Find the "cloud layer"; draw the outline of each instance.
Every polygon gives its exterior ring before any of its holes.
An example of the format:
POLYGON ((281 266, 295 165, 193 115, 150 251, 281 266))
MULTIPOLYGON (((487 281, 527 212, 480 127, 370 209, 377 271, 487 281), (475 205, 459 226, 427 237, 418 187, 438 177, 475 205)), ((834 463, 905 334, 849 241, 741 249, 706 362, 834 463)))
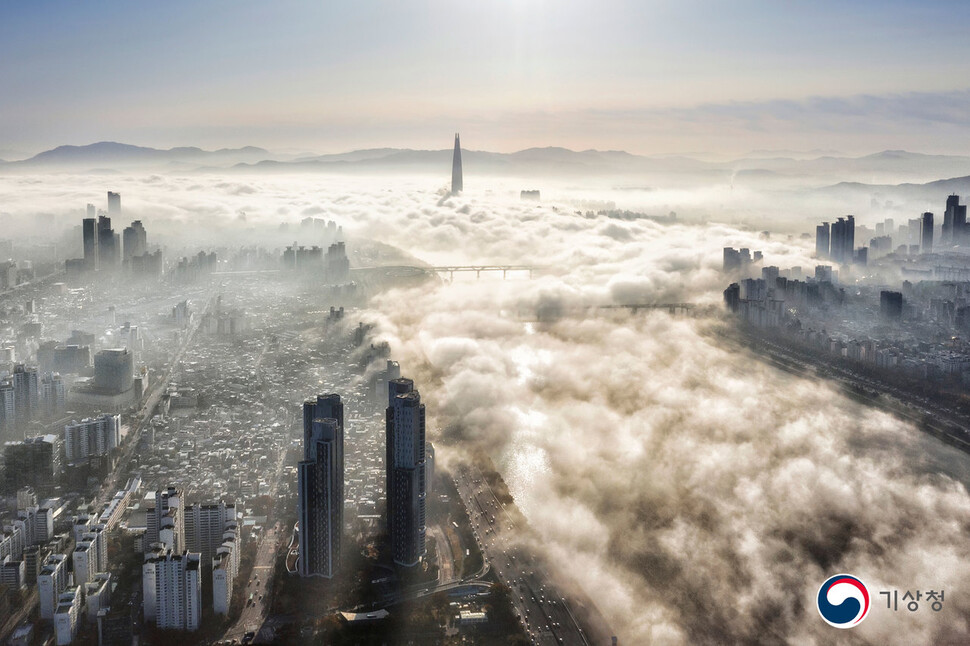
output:
MULTIPOLYGON (((128 209, 152 222, 161 237, 189 232, 245 234, 312 214, 335 219, 352 235, 377 238, 433 263, 529 263, 554 269, 534 280, 468 279, 382 294, 367 315, 422 392, 443 457, 476 447, 490 451, 507 476, 513 493, 553 560, 595 599, 625 644, 692 644, 967 643, 969 605, 961 592, 970 584, 970 505, 967 458, 887 415, 855 404, 826 384, 778 372, 731 345, 722 333, 729 323, 717 317, 690 319, 665 314, 609 315, 544 323, 524 321, 542 305, 583 306, 592 304, 683 301, 717 303, 725 281, 718 271, 723 245, 763 249, 768 264, 811 266, 807 241, 768 241, 728 224, 668 224, 578 214, 564 188, 553 203, 522 203, 511 185, 449 198, 425 179, 375 179, 174 177, 118 179, 128 209), (868 584, 876 607, 861 627, 837 634, 817 617, 813 595, 827 575, 850 571, 868 584), (944 611, 888 612, 878 590, 942 589, 947 591, 944 611)), ((10 213, 61 209, 67 200, 86 201, 104 179, 43 178, 30 185, 4 179, 10 213), (17 197, 33 186, 32 198, 17 197)), ((667 206, 654 196, 643 196, 645 209, 667 206)), ((717 212, 716 198, 704 207, 717 212)))

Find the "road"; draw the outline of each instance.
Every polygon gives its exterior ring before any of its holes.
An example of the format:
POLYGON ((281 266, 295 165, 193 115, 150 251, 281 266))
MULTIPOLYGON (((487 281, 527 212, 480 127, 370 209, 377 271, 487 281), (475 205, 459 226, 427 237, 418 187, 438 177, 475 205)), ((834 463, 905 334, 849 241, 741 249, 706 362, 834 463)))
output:
POLYGON ((521 546, 529 529, 517 526, 510 512, 496 497, 480 470, 472 466, 465 465, 458 469, 455 482, 469 515, 476 538, 485 556, 501 581, 509 587, 514 609, 532 642, 537 645, 564 644, 571 646, 585 646, 611 644, 611 634, 606 622, 590 600, 575 597, 568 599, 553 579, 552 568, 540 557, 521 546))
MULTIPOLYGON (((284 533, 278 525, 264 529, 260 536, 251 576, 249 581, 236 581, 233 588, 240 585, 244 586, 246 602, 240 615, 224 635, 223 640, 241 640, 245 633, 250 632, 260 633, 267 617, 269 598, 261 598, 271 594, 276 559, 280 552, 280 545, 284 533), (249 594, 254 594, 253 604, 248 603, 249 594)), ((283 470, 284 456, 280 456, 274 475, 269 496, 275 501, 283 470)), ((271 641, 270 638, 257 634, 256 643, 271 641)))
POLYGON ((442 586, 457 580, 455 575, 454 558, 450 544, 444 532, 440 526, 436 525, 432 525, 428 529, 435 539, 439 567, 438 586, 442 586))

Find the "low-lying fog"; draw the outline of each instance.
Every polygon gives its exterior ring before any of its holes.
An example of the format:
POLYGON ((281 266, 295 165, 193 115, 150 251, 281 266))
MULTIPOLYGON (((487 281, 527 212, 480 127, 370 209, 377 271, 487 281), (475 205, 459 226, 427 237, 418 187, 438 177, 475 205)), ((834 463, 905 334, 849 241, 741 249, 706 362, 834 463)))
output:
POLYGON ((726 282, 719 272, 724 245, 763 250, 766 264, 811 268, 814 240, 798 237, 819 222, 852 212, 850 207, 727 186, 678 192, 595 189, 504 181, 484 186, 467 176, 465 194, 449 198, 440 179, 297 176, 64 176, 0 178, 6 222, 45 212, 62 229, 79 223, 85 202, 103 207, 104 190, 120 190, 125 213, 116 229, 139 217, 148 227, 149 243, 188 244, 220 238, 253 246, 260 231, 278 231, 280 241, 299 240, 299 220, 308 215, 337 220, 349 237, 377 238, 431 264, 511 263, 550 267, 536 279, 461 278, 423 289, 382 293, 368 315, 426 401, 442 461, 464 449, 482 447, 494 457, 552 560, 594 598, 625 644, 835 643, 834 630, 820 620, 813 601, 819 584, 832 573, 850 572, 867 582, 875 609, 860 627, 836 635, 846 643, 965 643, 969 640, 970 518, 967 459, 890 416, 854 403, 828 385, 778 372, 721 339, 722 318, 677 318, 662 312, 530 324, 514 315, 550 303, 718 302, 726 282), (944 611, 887 611, 879 590, 946 590, 944 611), (657 216, 677 212, 676 224, 584 214, 608 204, 657 216), (519 189, 542 189, 540 203, 520 201, 519 189))

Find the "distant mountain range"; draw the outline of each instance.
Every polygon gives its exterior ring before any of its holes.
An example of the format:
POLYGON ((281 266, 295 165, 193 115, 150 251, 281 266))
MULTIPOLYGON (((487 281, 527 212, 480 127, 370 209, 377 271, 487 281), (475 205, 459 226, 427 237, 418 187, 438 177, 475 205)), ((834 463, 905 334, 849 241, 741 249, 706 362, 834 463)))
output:
POLYGON ((120 166, 124 167, 152 165, 186 166, 195 167, 201 164, 213 163, 218 164, 234 164, 249 161, 257 161, 272 156, 267 150, 255 147, 206 151, 196 147, 178 147, 165 150, 113 142, 100 142, 92 144, 79 146, 66 145, 42 152, 28 159, 1 163, 0 168, 80 167, 103 166, 120 166))
MULTIPOLYGON (((929 183, 941 177, 954 177, 955 185, 963 186, 960 179, 970 174, 970 156, 929 155, 892 149, 860 157, 829 155, 810 157, 795 151, 756 151, 738 159, 722 162, 705 161, 686 156, 641 156, 622 151, 574 150, 559 147, 529 148, 509 154, 463 149, 463 164, 467 174, 576 178, 591 177, 617 177, 632 185, 647 184, 650 178, 678 178, 689 183, 731 182, 737 184, 816 186, 828 191, 865 190, 904 182, 912 184, 929 183)), ((0 162, 0 172, 107 172, 133 169, 181 172, 404 172, 450 174, 452 149, 424 150, 385 148, 358 150, 344 153, 307 156, 279 155, 257 146, 209 151, 194 147, 181 147, 165 150, 113 142, 101 142, 83 146, 60 146, 20 161, 0 162)))
POLYGON ((905 202, 924 201, 932 211, 934 204, 940 203, 942 196, 954 194, 970 197, 970 175, 919 183, 883 184, 869 184, 857 182, 841 182, 837 184, 817 189, 813 192, 842 200, 861 199, 872 199, 905 202))

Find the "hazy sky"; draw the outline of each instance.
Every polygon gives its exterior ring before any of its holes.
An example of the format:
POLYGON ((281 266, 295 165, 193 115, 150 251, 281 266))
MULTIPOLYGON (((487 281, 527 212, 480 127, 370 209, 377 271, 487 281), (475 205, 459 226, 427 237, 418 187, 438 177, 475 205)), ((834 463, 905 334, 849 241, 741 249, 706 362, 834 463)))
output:
POLYGON ((205 2, 4 2, 0 9, 0 156, 35 152, 58 144, 116 140, 151 146, 199 145, 210 148, 245 145, 329 152, 376 146, 447 148, 451 131, 460 130, 469 148, 503 151, 546 145, 624 149, 641 153, 708 151, 739 154, 755 148, 834 149, 857 153, 892 148, 947 152, 966 151, 970 141, 970 3, 959 1, 845 0, 808 2, 681 0, 545 0, 336 2, 212 0, 205 2))

